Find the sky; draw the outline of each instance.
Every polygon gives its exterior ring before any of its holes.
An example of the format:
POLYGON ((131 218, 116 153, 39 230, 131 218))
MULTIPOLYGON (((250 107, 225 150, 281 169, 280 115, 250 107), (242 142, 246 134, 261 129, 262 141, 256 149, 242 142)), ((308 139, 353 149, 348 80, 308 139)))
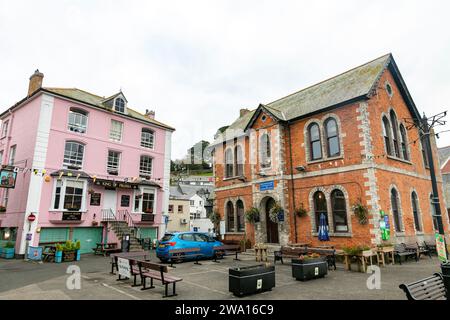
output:
MULTIPOLYGON (((122 90, 127 97, 129 106, 139 111, 156 110, 156 119, 176 128, 172 141, 172 159, 182 158, 189 147, 201 140, 212 141, 217 129, 238 119, 240 108, 254 109, 261 103, 267 103, 391 52, 394 57, 419 111, 431 115, 450 109, 450 1, 383 0, 297 1, 219 1, 132 1, 111 0, 103 1, 9 1, 0 0, 0 112, 26 96, 29 76, 37 69, 44 73, 44 87, 75 87, 103 96, 108 96, 122 90)), ((450 132, 442 133, 437 141, 439 147, 450 145, 450 132)), ((450 130, 450 126, 437 127, 437 131, 450 130)))

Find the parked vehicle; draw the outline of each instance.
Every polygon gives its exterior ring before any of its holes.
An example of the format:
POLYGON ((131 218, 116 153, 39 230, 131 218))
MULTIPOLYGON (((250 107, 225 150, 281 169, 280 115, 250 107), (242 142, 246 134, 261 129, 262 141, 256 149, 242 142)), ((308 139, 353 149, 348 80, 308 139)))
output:
MULTIPOLYGON (((206 233, 194 232, 177 232, 173 233, 166 233, 159 242, 156 250, 156 254, 159 259, 163 262, 169 261, 169 250, 178 249, 196 248, 200 248, 200 253, 206 258, 212 258, 214 254, 213 247, 223 245, 223 243, 216 240, 206 233)), ((187 257, 190 254, 186 254, 187 257)))

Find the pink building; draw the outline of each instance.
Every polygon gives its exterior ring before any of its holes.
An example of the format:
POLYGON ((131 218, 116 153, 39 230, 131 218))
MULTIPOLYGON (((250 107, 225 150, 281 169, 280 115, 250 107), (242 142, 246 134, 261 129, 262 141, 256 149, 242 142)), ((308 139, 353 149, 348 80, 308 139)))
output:
POLYGON ((154 119, 154 111, 142 114, 130 108, 123 93, 119 92, 109 97, 103 97, 77 89, 67 88, 42 88, 43 74, 37 70, 30 78, 28 95, 0 115, 2 122, 0 142, 0 156, 4 178, 0 187, 0 241, 16 241, 16 254, 24 254, 28 245, 34 246, 48 242, 71 240, 80 240, 82 253, 91 252, 98 242, 120 242, 123 231, 132 235, 132 243, 136 243, 136 238, 160 238, 165 231, 168 208, 170 173, 171 134, 174 129, 154 119), (12 179, 16 175, 15 188, 5 188, 12 179), (37 216, 34 222, 27 221, 30 214, 37 216))

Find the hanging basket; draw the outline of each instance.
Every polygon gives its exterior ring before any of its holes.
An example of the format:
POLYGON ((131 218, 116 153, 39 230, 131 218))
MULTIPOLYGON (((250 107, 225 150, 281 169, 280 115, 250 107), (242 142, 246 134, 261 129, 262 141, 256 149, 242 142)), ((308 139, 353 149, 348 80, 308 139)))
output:
POLYGON ((252 207, 252 208, 247 211, 246 211, 245 215, 247 222, 252 224, 260 222, 260 213, 258 209, 254 207, 252 207))
POLYGON ((279 223, 280 222, 284 212, 283 211, 283 210, 279 204, 276 204, 270 209, 269 214, 269 218, 272 222, 277 223, 279 223))

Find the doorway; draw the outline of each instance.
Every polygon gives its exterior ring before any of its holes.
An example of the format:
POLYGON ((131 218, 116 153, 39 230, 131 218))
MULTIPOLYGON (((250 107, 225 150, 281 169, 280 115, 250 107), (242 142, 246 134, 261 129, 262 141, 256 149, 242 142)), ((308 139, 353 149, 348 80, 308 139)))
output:
POLYGON ((270 210, 274 207, 276 203, 274 199, 270 197, 265 202, 264 209, 265 211, 266 223, 267 243, 272 243, 274 244, 279 243, 279 237, 278 224, 272 221, 269 216, 270 210))
POLYGON ((116 213, 116 208, 117 202, 116 191, 114 190, 105 190, 104 197, 103 205, 103 209, 109 210, 107 209, 110 209, 115 215, 116 213))

